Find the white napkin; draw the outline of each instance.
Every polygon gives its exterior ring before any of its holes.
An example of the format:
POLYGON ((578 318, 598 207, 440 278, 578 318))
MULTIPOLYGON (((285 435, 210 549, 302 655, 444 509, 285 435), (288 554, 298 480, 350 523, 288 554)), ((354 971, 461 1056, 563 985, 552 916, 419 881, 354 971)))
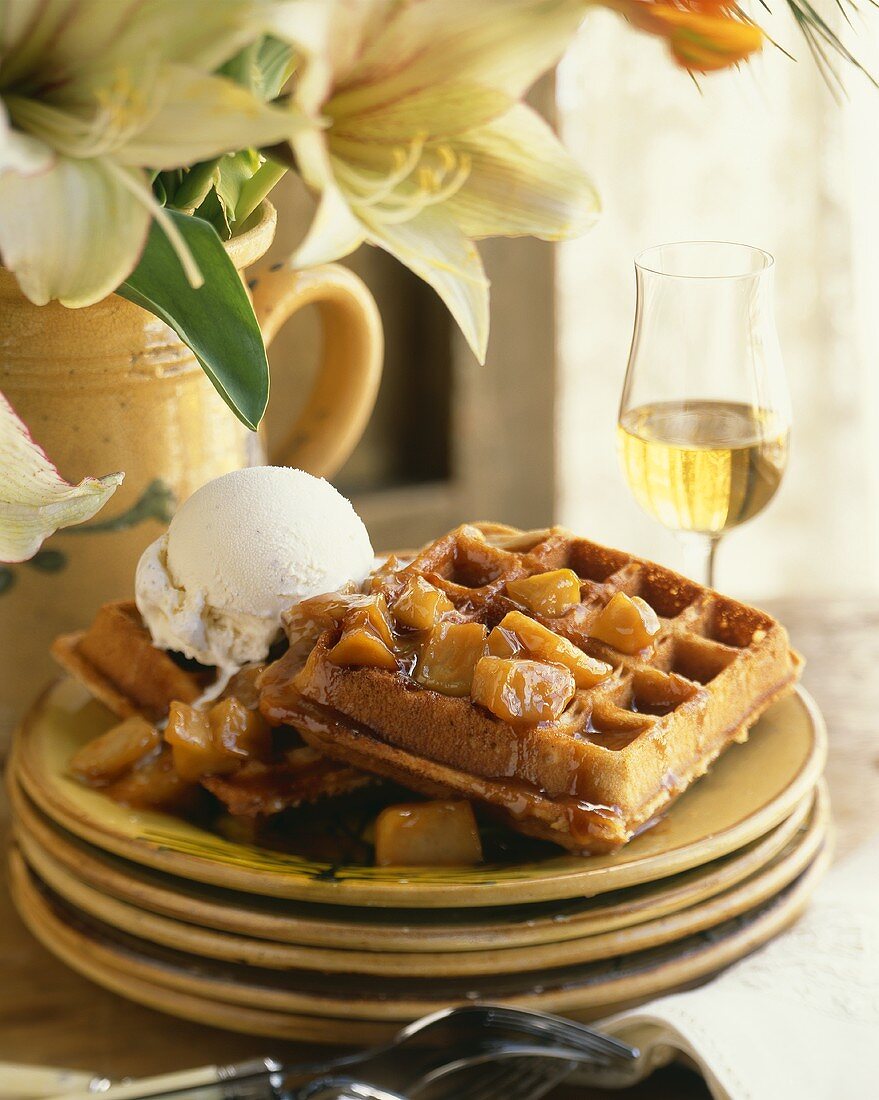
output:
POLYGON ((879 1094, 879 835, 830 872, 799 922, 790 930, 701 988, 665 997, 597 1025, 641 1048, 639 1062, 611 1075, 588 1075, 588 1082, 625 1087, 682 1053, 699 1066, 715 1100, 859 1100, 879 1094))

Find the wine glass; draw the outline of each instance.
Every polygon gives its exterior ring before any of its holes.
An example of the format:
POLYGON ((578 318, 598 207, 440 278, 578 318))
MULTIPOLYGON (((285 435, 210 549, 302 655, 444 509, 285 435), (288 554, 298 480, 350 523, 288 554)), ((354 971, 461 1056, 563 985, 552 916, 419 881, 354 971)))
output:
POLYGON ((626 479, 639 505, 680 537, 692 577, 713 588, 715 551, 722 534, 756 516, 775 495, 787 463, 791 419, 790 402, 776 330, 772 298, 773 256, 753 246, 720 242, 682 242, 649 248, 636 258, 637 303, 633 336, 619 413, 618 438, 621 461, 626 479))

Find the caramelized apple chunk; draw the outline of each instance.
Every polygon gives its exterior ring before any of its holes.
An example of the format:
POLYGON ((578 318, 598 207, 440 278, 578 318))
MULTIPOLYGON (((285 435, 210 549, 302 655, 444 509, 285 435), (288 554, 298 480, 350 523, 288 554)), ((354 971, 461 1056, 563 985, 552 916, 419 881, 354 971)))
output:
POLYGON ((340 665, 374 667, 397 670, 398 664, 394 652, 394 638, 389 619, 388 607, 383 595, 377 594, 366 598, 344 616, 341 637, 328 653, 329 660, 340 665))
POLYGON ((336 664, 346 666, 360 666, 382 668, 393 671, 397 671, 398 665, 395 655, 376 634, 366 628, 351 628, 344 631, 336 645, 331 648, 327 655, 329 660, 336 664))
POLYGON ((576 687, 572 671, 560 665, 531 660, 515 660, 486 656, 478 661, 474 673, 471 693, 474 700, 505 721, 512 723, 532 724, 557 719, 573 697, 576 687))
POLYGON ((208 712, 208 723, 213 744, 233 756, 238 757, 241 761, 249 759, 264 759, 269 753, 271 746, 271 735, 269 726, 257 712, 249 709, 239 699, 230 697, 213 705, 208 712))
POLYGON ((488 655, 509 659, 525 654, 525 646, 515 633, 503 626, 498 625, 489 632, 487 643, 488 655))
POLYGON ((607 678, 613 670, 611 665, 588 655, 568 640, 523 613, 514 611, 508 613, 491 633, 488 643, 489 653, 501 657, 513 657, 517 652, 510 652, 514 643, 518 643, 519 651, 525 651, 529 657, 563 666, 573 674, 576 686, 581 689, 592 687, 607 678))
POLYGON ((580 581, 574 570, 563 568, 523 578, 510 580, 506 585, 507 594, 516 602, 524 606, 533 613, 551 617, 560 617, 580 603, 580 581))
POLYGON ((484 655, 487 631, 484 625, 477 623, 462 623, 440 622, 433 629, 421 652, 415 671, 415 679, 423 686, 447 695, 462 697, 469 695, 476 663, 484 655))
POLYGON ((652 644, 660 629, 659 620, 654 610, 640 597, 631 597, 619 591, 599 613, 589 630, 590 636, 606 643, 621 652, 631 655, 639 652, 652 644))
POLYGON ((92 785, 104 785, 117 779, 144 758, 156 752, 161 746, 161 736, 157 729, 143 718, 136 715, 125 720, 81 747, 70 761, 70 770, 79 778, 92 785))
POLYGON ((250 710, 257 710, 259 703, 259 688, 258 683, 261 675, 265 668, 264 664, 252 664, 245 667, 232 676, 219 699, 234 698, 250 710))
POLYGON ((465 866, 480 863, 483 858, 481 842, 474 814, 469 802, 434 801, 390 806, 382 811, 375 823, 375 857, 377 866, 465 866))
POLYGON ((183 809, 193 800, 198 790, 197 786, 180 775, 174 763, 171 750, 166 744, 154 755, 145 758, 105 789, 115 801, 136 808, 161 809, 183 809))
POLYGON ((304 659, 322 632, 335 624, 339 623, 352 608, 366 599, 356 588, 353 583, 348 583, 337 591, 312 597, 294 605, 281 615, 291 652, 304 659))
POLYGON ((421 576, 415 575, 408 578, 392 606, 392 613, 399 626, 418 631, 427 631, 434 627, 439 621, 442 615, 453 610, 453 605, 445 594, 421 576))
POLYGON ((174 766, 181 777, 195 782, 206 775, 224 774, 236 769, 241 762, 239 757, 214 740, 208 714, 187 704, 175 701, 170 706, 168 722, 164 734, 165 741, 171 748, 174 766))
POLYGON ((392 650, 394 646, 394 638, 389 609, 384 595, 376 594, 365 598, 348 612, 342 621, 344 630, 357 629, 365 629, 376 635, 384 644, 387 648, 392 650))

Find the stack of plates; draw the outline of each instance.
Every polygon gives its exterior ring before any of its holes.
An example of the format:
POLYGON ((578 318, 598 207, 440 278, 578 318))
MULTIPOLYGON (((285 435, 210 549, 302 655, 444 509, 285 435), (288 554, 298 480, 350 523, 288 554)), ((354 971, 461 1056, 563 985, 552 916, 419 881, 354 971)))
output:
POLYGON ((584 858, 549 849, 532 862, 459 869, 397 869, 336 865, 234 842, 168 815, 129 810, 68 777, 65 767, 73 751, 110 721, 76 685, 64 681, 39 704, 18 735, 8 775, 16 841, 10 856, 13 894, 20 914, 38 938, 71 967, 124 996, 182 1017, 259 1035, 352 1044, 382 1041, 405 1021, 449 1004, 480 1000, 521 1004, 588 1020, 704 979, 760 945, 792 921, 804 907, 828 860, 828 806, 821 778, 826 740, 820 713, 802 690, 771 709, 754 729, 748 744, 732 747, 659 823, 613 855, 584 858))

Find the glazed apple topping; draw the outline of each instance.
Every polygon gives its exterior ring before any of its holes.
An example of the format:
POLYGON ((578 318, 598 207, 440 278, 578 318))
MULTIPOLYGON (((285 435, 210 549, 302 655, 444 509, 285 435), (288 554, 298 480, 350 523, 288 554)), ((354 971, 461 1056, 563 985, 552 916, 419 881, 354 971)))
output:
POLYGON ((573 674, 566 667, 541 661, 484 656, 477 662, 472 681, 472 698, 498 717, 512 724, 534 724, 558 719, 575 694, 576 687, 573 674))
POLYGON ((133 807, 171 809, 181 806, 191 795, 193 786, 176 771, 169 746, 163 744, 160 731, 144 718, 135 716, 125 720, 81 747, 70 761, 70 768, 73 774, 88 785, 102 788, 116 801, 133 807))
POLYGON ((483 860, 482 846, 474 814, 470 803, 465 801, 433 801, 390 806, 382 811, 375 822, 375 858, 377 866, 464 866, 478 864, 483 860))
POLYGON ((392 612, 398 626, 417 631, 426 631, 432 629, 439 621, 442 615, 454 610, 453 605, 445 594, 421 576, 414 575, 409 577, 392 605, 392 612))
POLYGON ((489 655, 512 658, 521 653, 536 660, 557 664, 566 668, 573 674, 577 688, 591 688, 606 678, 613 672, 612 665, 591 657, 568 640, 523 613, 514 611, 508 613, 491 633, 488 640, 489 655))
POLYGON ((434 627, 418 658, 415 670, 415 679, 423 686, 447 695, 463 697, 470 695, 475 666, 485 652, 487 633, 486 627, 478 623, 463 623, 441 622, 434 627))
MULTIPOLYGON (((506 582, 506 596, 528 610, 509 610, 490 632, 482 622, 468 620, 472 607, 457 608, 438 580, 401 570, 386 578, 386 590, 338 593, 306 602, 287 614, 288 625, 310 619, 320 629, 335 628, 335 635, 324 652, 329 663, 341 666, 378 669, 412 678, 419 686, 448 696, 471 699, 505 721, 526 725, 557 720, 577 691, 592 689, 614 675, 614 665, 591 655, 531 615, 559 618, 581 603, 581 581, 571 569, 558 569, 506 582)), ((645 600, 618 592, 595 617, 588 634, 626 654, 636 654, 652 643, 659 630, 659 619, 645 600)))
POLYGON ((631 655, 638 653, 652 644, 660 629, 659 619, 652 607, 639 596, 631 597, 619 591, 599 613, 589 629, 590 636, 609 645, 620 652, 631 655))
POLYGON ((270 748, 270 729, 258 713, 247 708, 237 699, 229 698, 216 703, 207 711, 178 702, 171 703, 167 727, 164 732, 165 741, 170 745, 175 768, 183 779, 197 781, 205 776, 227 774, 236 770, 248 759, 259 759, 267 755, 270 748))
POLYGON ((330 660, 340 665, 378 667, 395 671, 398 666, 394 650, 394 636, 390 621, 387 603, 382 593, 368 597, 346 614, 342 622, 342 632, 339 640, 330 652, 330 660))
POLYGON ((114 781, 144 759, 157 753, 161 746, 161 736, 158 730, 144 718, 135 716, 126 719, 81 747, 72 758, 70 764, 71 771, 79 778, 92 785, 105 785, 114 781))
POLYGON ((525 607, 533 613, 551 617, 561 617, 580 603, 580 581, 574 570, 563 568, 522 578, 510 580, 506 584, 507 593, 511 599, 525 607))

